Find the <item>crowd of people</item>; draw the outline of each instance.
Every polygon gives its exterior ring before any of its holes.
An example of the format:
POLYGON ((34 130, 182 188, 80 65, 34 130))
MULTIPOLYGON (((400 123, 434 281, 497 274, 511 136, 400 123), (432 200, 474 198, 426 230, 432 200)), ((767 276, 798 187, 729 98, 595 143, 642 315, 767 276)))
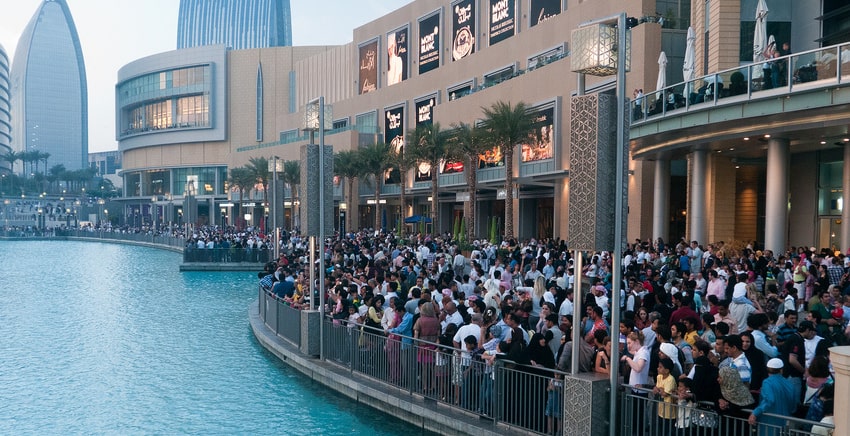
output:
MULTIPOLYGON (((722 424, 695 411, 708 405, 717 415, 739 419, 733 433, 745 434, 756 426, 765 431, 786 425, 781 416, 795 416, 815 423, 831 421, 833 380, 828 347, 848 343, 850 312, 850 257, 827 250, 797 248, 778 254, 751 246, 742 247, 694 242, 634 241, 617 260, 606 252, 587 254, 581 271, 575 271, 572 255, 563 240, 508 240, 496 245, 484 239, 462 247, 449 236, 410 235, 403 239, 391 233, 364 231, 331 237, 324 246, 326 314, 359 337, 357 344, 367 348, 372 337, 384 339, 389 383, 401 383, 411 371, 418 391, 486 415, 493 409, 492 366, 499 361, 546 379, 524 397, 538 406, 548 431, 556 431, 560 421, 561 371, 570 372, 574 353, 578 353, 579 371, 606 374, 617 364, 629 394, 659 402, 650 420, 645 410, 633 412, 635 435, 654 425, 683 431, 700 425, 717 432, 722 424), (622 268, 623 280, 619 287, 622 318, 616 332, 611 325, 612 268, 622 268), (612 347, 619 347, 620 362, 610 362, 612 347), (581 304, 582 319, 573 319, 574 304, 581 304), (579 329, 582 341, 572 344, 572 329, 579 329), (579 301, 573 296, 579 282, 583 295, 579 301)), ((257 276, 263 289, 295 308, 306 307, 315 295, 309 295, 308 258, 304 241, 291 238, 282 244, 280 257, 257 276)), ((827 429, 814 424, 813 433, 827 429)))

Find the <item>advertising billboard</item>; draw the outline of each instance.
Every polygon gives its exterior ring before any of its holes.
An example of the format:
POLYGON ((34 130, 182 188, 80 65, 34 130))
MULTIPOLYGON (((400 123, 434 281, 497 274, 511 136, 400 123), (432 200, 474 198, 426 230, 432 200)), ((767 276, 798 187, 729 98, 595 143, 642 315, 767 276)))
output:
POLYGON ((516 31, 516 0, 489 0, 489 44, 493 45, 506 39, 514 35, 516 31))
MULTIPOLYGON (((436 95, 428 98, 417 101, 415 105, 416 126, 431 126, 433 123, 433 110, 436 104, 436 95)), ((433 172, 430 163, 424 162, 418 162, 415 167, 415 181, 418 182, 431 180, 433 172)), ((416 147, 415 144, 410 146, 416 147)))
POLYGON ((418 71, 420 75, 440 67, 440 14, 436 13, 428 17, 419 20, 419 61, 418 71))
POLYGON ((377 90, 378 84, 378 39, 365 43, 359 47, 359 94, 365 94, 377 90))
POLYGON ((408 79, 408 61, 409 45, 408 36, 409 32, 407 27, 402 28, 387 34, 387 87, 408 79))
POLYGON ((522 162, 529 162, 550 159, 554 157, 554 140, 555 136, 554 127, 554 106, 534 112, 534 133, 532 138, 526 143, 521 143, 521 150, 522 162))
POLYGON ((452 11, 452 59, 455 61, 462 59, 475 52, 476 19, 475 0, 462 0, 453 4, 452 11))
MULTIPOLYGON (((384 137, 391 150, 399 153, 403 153, 404 143, 404 106, 394 108, 385 110, 384 129, 384 137)), ((386 172, 384 183, 392 184, 393 183, 400 183, 401 179, 400 174, 396 167, 386 172)))
POLYGON ((562 0, 531 0, 529 13, 530 27, 532 27, 556 16, 561 13, 561 4, 562 0))

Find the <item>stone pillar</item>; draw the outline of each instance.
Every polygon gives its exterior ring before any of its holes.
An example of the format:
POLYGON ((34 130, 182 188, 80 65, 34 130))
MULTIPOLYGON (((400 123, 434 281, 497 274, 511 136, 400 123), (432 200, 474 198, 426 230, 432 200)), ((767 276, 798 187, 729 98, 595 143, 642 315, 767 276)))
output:
POLYGON ((768 140, 766 182, 765 221, 765 248, 776 253, 783 253, 787 244, 788 202, 790 148, 788 139, 782 138, 772 138, 768 140))
POLYGON ((845 252, 850 246, 850 144, 846 144, 844 148, 843 180, 842 184, 843 194, 843 200, 844 204, 842 209, 841 234, 841 244, 840 249, 845 252))
POLYGON ((850 409, 850 346, 830 347, 830 359, 835 372, 835 381, 834 404, 836 413, 834 417, 835 425, 834 435, 846 435, 850 434, 850 414, 844 412, 850 409))
POLYGON ((707 151, 703 150, 695 150, 691 156, 691 171, 689 180, 690 190, 690 198, 688 211, 689 233, 690 239, 698 241, 701 243, 707 243, 706 238, 706 229, 707 225, 706 218, 707 156, 707 151))
POLYGON ((653 220, 652 235, 654 240, 660 237, 667 241, 669 240, 669 223, 670 219, 669 215, 670 191, 670 164, 669 160, 656 160, 655 165, 654 187, 653 204, 653 220))

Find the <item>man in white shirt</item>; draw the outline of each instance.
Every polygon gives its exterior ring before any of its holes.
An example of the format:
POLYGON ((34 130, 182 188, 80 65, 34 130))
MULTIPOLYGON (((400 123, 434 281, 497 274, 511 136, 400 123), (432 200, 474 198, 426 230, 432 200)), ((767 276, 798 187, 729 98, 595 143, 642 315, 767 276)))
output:
POLYGON ((458 311, 456 305, 453 301, 448 301, 444 306, 441 312, 440 318, 442 331, 444 334, 449 324, 463 325, 463 319, 462 315, 458 311))
POLYGON ((560 316, 564 316, 573 314, 574 309, 573 296, 573 292, 572 287, 566 290, 567 294, 559 309, 558 314, 560 316))

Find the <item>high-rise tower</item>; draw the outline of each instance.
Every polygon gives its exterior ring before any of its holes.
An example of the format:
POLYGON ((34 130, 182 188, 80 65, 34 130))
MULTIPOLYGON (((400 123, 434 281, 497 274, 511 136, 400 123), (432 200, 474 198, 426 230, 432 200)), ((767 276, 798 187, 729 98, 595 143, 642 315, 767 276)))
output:
MULTIPOLYGON (((10 102, 9 60, 4 48, 1 44, 0 47, 0 155, 7 155, 11 150, 11 125, 10 102)), ((10 163, 4 160, 0 160, 0 173, 6 174, 10 167, 10 163)))
POLYGON ((292 45, 291 14, 289 0, 181 0, 179 9, 177 44, 177 49, 206 45, 223 44, 232 49, 244 49, 292 45))
MULTIPOLYGON (((69 171, 88 167, 88 136, 87 85, 84 61, 78 35, 66 0, 43 0, 19 39, 11 69, 12 149, 18 152, 40 152, 42 161, 49 152, 48 166, 62 164, 69 171)), ((17 162, 17 169, 23 168, 17 162)))

